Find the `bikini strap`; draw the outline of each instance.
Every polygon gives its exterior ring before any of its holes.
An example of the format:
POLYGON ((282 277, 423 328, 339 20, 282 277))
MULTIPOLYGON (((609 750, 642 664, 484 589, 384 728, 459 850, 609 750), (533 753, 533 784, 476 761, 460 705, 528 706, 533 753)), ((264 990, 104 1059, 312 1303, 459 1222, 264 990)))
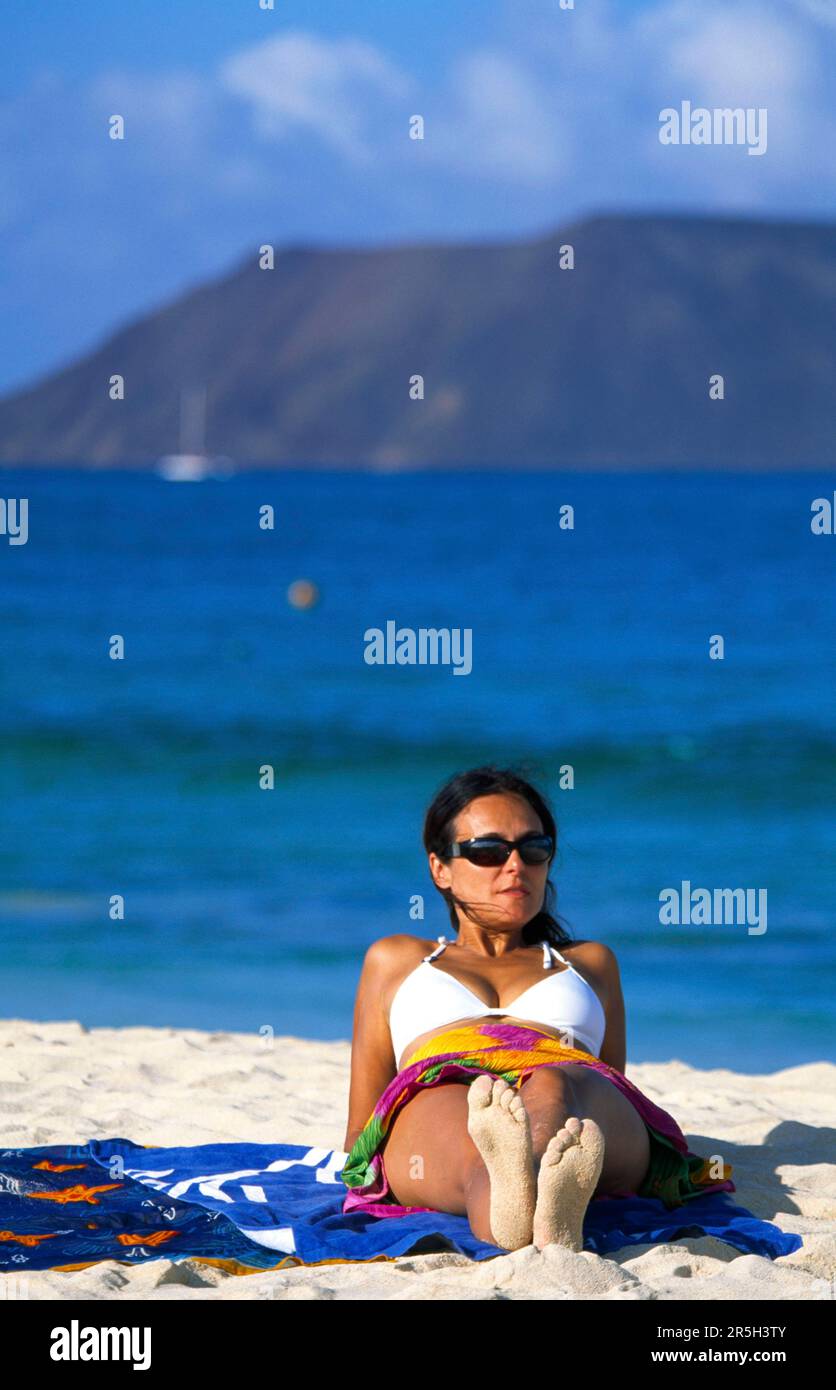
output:
MULTIPOLYGON (((553 963, 550 952, 553 952, 564 965, 570 965, 557 949, 549 945, 548 941, 544 940, 542 944, 544 956, 543 965, 544 969, 550 969, 553 963)), ((430 962, 444 950, 449 943, 445 935, 438 935, 437 940, 440 944, 428 955, 423 958, 424 961, 430 962)))
POLYGON ((448 944, 446 936, 441 935, 437 937, 437 941, 441 944, 431 953, 423 958, 423 961, 431 961, 444 950, 447 944, 448 944))
POLYGON ((565 965, 570 969, 574 971, 574 968, 571 964, 561 953, 556 947, 549 947, 550 951, 565 965))

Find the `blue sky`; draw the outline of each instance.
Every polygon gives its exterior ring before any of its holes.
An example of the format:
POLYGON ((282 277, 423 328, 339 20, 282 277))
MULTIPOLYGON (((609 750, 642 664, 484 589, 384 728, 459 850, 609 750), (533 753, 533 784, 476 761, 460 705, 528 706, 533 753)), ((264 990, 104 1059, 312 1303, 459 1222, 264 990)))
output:
POLYGON ((279 0, 271 12, 248 0, 5 0, 0 61, 0 304, 4 325, 0 358, 0 392, 23 386, 97 345, 117 327, 239 263, 264 242, 366 245, 415 240, 507 238, 538 234, 591 211, 648 208, 828 219, 836 214, 836 0, 575 0, 571 11, 552 0, 279 0), (660 110, 686 99, 696 105, 768 108, 768 150, 759 158, 738 147, 663 147, 658 140, 660 110), (125 140, 108 139, 108 119, 116 112, 126 119, 125 140), (408 120, 415 113, 425 118, 425 140, 408 140, 408 120))

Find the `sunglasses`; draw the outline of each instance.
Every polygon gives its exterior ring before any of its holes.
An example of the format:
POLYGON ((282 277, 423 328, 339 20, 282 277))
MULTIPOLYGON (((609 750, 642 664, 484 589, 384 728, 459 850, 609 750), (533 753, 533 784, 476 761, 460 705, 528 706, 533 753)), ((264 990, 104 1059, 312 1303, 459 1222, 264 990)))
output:
POLYGON ((515 848, 519 850, 523 862, 529 865, 545 863, 551 858, 554 847, 552 838, 547 835, 534 835, 511 841, 495 836, 480 837, 453 843, 449 846, 446 857, 464 857, 477 866, 500 866, 506 862, 515 848))

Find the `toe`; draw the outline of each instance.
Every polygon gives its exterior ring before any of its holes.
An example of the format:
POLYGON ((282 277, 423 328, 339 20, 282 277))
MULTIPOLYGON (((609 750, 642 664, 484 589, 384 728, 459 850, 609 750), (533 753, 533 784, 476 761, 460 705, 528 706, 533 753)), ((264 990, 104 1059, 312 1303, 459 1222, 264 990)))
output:
POLYGON ((565 1149, 565 1144, 560 1141, 559 1135, 554 1135, 549 1141, 543 1156, 541 1163, 555 1163, 559 1161, 565 1149))
POLYGON ((468 1098, 469 1104, 482 1108, 490 1104, 493 1093, 493 1087, 492 1078, 487 1074, 482 1073, 469 1086, 468 1098))
POLYGON ((595 1150, 604 1147, 604 1136, 599 1126, 593 1121, 586 1121, 583 1125, 583 1130, 579 1140, 581 1146, 587 1150, 595 1150))

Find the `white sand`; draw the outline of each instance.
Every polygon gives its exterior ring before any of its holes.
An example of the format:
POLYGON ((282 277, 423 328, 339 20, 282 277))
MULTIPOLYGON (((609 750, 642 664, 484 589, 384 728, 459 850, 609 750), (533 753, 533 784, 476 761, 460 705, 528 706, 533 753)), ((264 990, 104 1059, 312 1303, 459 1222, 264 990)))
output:
MULTIPOLYGON (((734 1166, 735 1201, 805 1240, 801 1250, 774 1261, 746 1254, 712 1238, 686 1238, 664 1246, 630 1246, 604 1257, 549 1247, 540 1253, 532 1246, 479 1263, 454 1254, 406 1256, 387 1262, 319 1265, 237 1277, 196 1261, 155 1261, 134 1268, 111 1260, 78 1272, 28 1272, 26 1292, 30 1298, 227 1299, 497 1299, 832 1299, 836 1294, 836 1065, 820 1062, 755 1077, 726 1070, 698 1070, 676 1061, 628 1066, 628 1078, 676 1117, 693 1150, 707 1156, 717 1153, 734 1166)), ((216 1141, 258 1141, 342 1148, 349 1081, 350 1043, 281 1038, 270 1044, 257 1035, 149 1028, 85 1029, 77 1023, 40 1023, 12 1020, 0 1023, 0 1147, 38 1146, 120 1136, 145 1144, 194 1145, 216 1141)))

